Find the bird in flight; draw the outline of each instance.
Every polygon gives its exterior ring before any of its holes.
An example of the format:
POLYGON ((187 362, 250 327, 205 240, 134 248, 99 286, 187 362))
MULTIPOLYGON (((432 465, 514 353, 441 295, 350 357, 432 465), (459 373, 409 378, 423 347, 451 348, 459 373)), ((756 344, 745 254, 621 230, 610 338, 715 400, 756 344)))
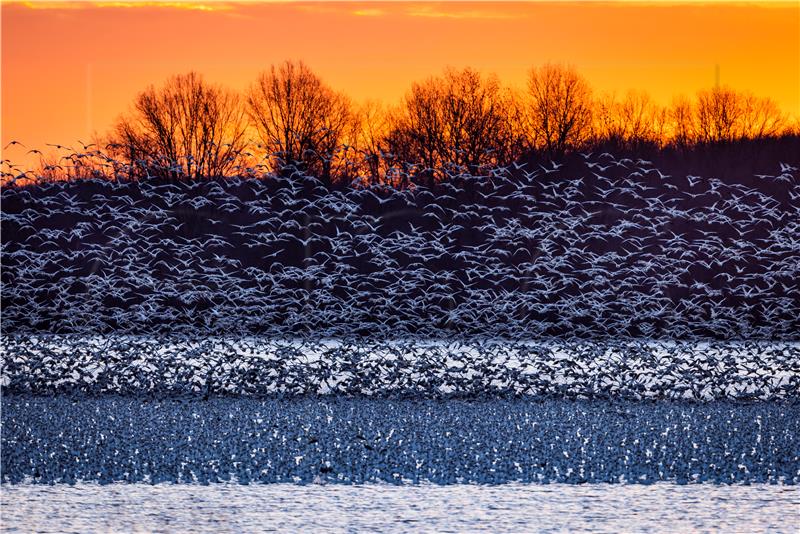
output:
POLYGON ((10 147, 16 145, 22 146, 23 148, 27 148, 24 144, 16 140, 11 140, 4 148, 4 150, 6 150, 10 147))

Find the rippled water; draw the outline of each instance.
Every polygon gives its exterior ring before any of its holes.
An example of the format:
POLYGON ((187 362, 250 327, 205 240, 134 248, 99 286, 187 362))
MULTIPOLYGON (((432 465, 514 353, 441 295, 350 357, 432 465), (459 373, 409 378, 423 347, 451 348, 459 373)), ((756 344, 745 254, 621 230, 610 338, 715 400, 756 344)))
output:
POLYGON ((584 485, 518 485, 393 486, 372 484, 357 486, 323 485, 170 485, 120 484, 105 486, 90 484, 44 486, 42 485, 2 485, 2 532, 248 532, 268 530, 287 532, 362 531, 367 532, 393 532, 416 531, 457 532, 495 531, 512 532, 559 531, 624 532, 681 532, 704 531, 743 532, 796 532, 800 521, 800 488, 775 485, 753 485, 749 486, 656 484, 651 486, 594 484, 584 485))

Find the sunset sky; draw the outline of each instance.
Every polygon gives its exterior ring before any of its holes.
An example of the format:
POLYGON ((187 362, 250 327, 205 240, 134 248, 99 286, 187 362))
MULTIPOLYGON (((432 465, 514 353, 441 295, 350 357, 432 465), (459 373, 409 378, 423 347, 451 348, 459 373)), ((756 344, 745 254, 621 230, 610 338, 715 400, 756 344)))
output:
MULTIPOLYGON (((648 90, 659 103, 669 103, 674 96, 713 86, 718 65, 721 83, 776 99, 784 111, 800 117, 800 9, 797 2, 660 2, 384 3, 217 2, 187 3, 128 2, 122 3, 34 2, 2 4, 2 145, 14 138, 30 146, 86 140, 93 132, 104 133, 140 90, 173 74, 197 69, 208 79, 241 91, 270 63, 302 58, 333 87, 342 90, 358 101, 371 98, 393 103, 405 93, 411 82, 440 72, 445 66, 469 66, 497 73, 503 82, 522 87, 528 68, 548 61, 570 63, 585 75, 598 92, 632 88, 648 90)), ((7 154, 18 162, 24 151, 7 154)))

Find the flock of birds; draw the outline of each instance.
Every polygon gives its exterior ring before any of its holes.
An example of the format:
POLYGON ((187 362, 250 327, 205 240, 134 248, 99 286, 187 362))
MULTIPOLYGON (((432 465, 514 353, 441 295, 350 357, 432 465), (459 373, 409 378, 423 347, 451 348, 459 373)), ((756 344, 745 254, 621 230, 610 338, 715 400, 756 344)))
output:
POLYGON ((2 189, 2 328, 7 333, 265 335, 271 337, 376 337, 475 335, 530 339, 543 337, 796 340, 800 329, 800 178, 797 167, 781 163, 774 175, 758 175, 747 185, 698 176, 667 176, 647 161, 586 154, 579 164, 517 165, 493 170, 489 176, 455 176, 430 188, 419 186, 401 190, 378 186, 328 189, 313 177, 297 173, 265 179, 228 178, 193 182, 116 182, 92 179, 2 189))
POLYGON ((331 190, 303 173, 261 179, 230 178, 190 182, 81 180, 2 188, 2 295, 0 384, 3 388, 1 482, 324 482, 633 482, 800 483, 800 403, 800 169, 786 164, 745 184, 695 176, 667 176, 646 161, 587 154, 578 163, 498 168, 485 177, 457 175, 431 188, 348 187, 331 190))
POLYGON ((585 341, 556 340, 529 342, 471 338, 469 342, 422 339, 279 340, 256 338, 171 338, 124 336, 6 336, 0 378, 6 395, 63 395, 78 399, 120 394, 140 398, 261 398, 326 397, 473 399, 510 398, 545 399, 549 398, 716 401, 775 401, 800 399, 800 342, 731 342, 585 341))
POLYGON ((104 397, 69 403, 58 397, 5 397, 1 416, 3 429, 2 482, 23 483, 129 482, 162 483, 365 483, 499 484, 508 482, 539 483, 672 483, 772 484, 795 485, 800 483, 800 403, 649 403, 621 401, 613 403, 554 400, 535 403, 504 399, 470 403, 427 400, 304 399, 276 400, 242 399, 186 400, 164 399, 145 402, 130 397, 104 397))

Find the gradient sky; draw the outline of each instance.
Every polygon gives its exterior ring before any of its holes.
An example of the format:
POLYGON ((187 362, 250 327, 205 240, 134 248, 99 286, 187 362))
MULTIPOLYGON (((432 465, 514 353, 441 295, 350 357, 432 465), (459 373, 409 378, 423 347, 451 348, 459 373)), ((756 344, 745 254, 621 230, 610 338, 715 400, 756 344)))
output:
MULTIPOLYGON (((395 103, 413 81, 439 73, 446 66, 470 66, 497 73, 505 84, 523 86, 527 68, 547 61, 573 63, 599 91, 646 89, 659 103, 669 103, 674 96, 714 85, 717 65, 722 84, 774 98, 784 110, 800 118, 800 4, 796 2, 548 2, 505 3, 457 2, 423 3, 388 2, 382 3, 232 3, 207 1, 200 3, 127 2, 123 3, 34 2, 2 4, 2 145, 15 138, 29 146, 43 147, 46 142, 68 144, 106 131, 120 112, 128 109, 137 92, 176 73, 198 70, 210 80, 243 90, 261 70, 284 59, 303 59, 332 86, 359 100, 371 98, 395 103)), ((21 162, 25 152, 13 146, 7 156, 21 162)))

